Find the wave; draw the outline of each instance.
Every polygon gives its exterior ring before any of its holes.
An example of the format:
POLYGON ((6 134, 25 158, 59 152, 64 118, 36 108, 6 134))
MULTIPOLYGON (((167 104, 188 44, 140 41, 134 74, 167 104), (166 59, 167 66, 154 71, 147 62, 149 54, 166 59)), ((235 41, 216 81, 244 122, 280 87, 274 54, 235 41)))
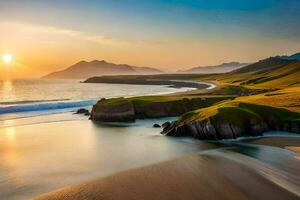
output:
POLYGON ((49 100, 32 100, 16 101, 12 101, 0 102, 0 105, 11 105, 26 104, 34 103, 47 102, 52 102, 63 101, 67 101, 71 99, 51 99, 49 100))
POLYGON ((44 102, 46 101, 41 101, 33 103, 27 103, 10 105, 8 104, 9 106, 0 107, 0 114, 6 114, 13 113, 26 112, 41 111, 54 110, 71 108, 84 107, 90 106, 96 103, 96 100, 89 100, 73 101, 69 100, 69 101, 50 101, 44 102))

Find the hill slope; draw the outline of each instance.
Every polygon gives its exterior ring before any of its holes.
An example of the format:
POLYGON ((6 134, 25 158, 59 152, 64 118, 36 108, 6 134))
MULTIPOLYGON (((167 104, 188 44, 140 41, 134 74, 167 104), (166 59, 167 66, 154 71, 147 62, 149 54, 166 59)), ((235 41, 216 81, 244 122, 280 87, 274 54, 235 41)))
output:
POLYGON ((293 61, 285 60, 278 58, 269 58, 264 60, 263 60, 253 64, 223 75, 216 75, 214 78, 222 82, 241 85, 254 86, 265 87, 282 88, 290 86, 300 85, 300 61, 293 61))
POLYGON ((246 66, 239 69, 233 71, 232 74, 246 73, 249 72, 259 72, 270 70, 279 67, 283 66, 289 63, 290 61, 283 59, 282 59, 275 57, 270 57, 272 58, 268 58, 246 66))
POLYGON ((220 73, 224 73, 232 71, 238 69, 247 65, 248 65, 247 63, 231 62, 229 63, 224 63, 219 65, 213 66, 205 66, 195 67, 187 70, 181 71, 178 72, 185 73, 196 73, 207 74, 220 73))
POLYGON ((161 73, 163 72, 159 70, 154 68, 146 67, 137 67, 124 64, 119 64, 109 63, 103 60, 101 61, 95 60, 90 62, 82 61, 73 65, 66 69, 61 71, 55 72, 54 72, 43 77, 43 78, 54 79, 84 79, 95 76, 110 75, 117 75, 138 74, 154 74, 161 73))

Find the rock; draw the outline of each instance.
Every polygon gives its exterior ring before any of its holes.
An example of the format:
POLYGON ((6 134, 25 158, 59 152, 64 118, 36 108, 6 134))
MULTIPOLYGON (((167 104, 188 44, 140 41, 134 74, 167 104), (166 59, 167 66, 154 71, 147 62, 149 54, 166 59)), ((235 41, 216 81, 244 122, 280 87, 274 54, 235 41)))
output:
POLYGON ((154 124, 153 127, 156 128, 160 128, 162 127, 158 124, 154 124))
POLYGON ((133 103, 124 98, 119 98, 117 99, 112 100, 114 101, 109 101, 105 99, 100 100, 95 106, 94 104, 91 115, 91 120, 109 122, 119 122, 134 121, 135 119, 135 112, 134 108, 133 103))
POLYGON ((77 110, 75 114, 85 114, 83 115, 89 116, 90 114, 89 110, 82 108, 81 108, 77 110))
MULTIPOLYGON (((297 133, 300 133, 300 114, 292 112, 287 110, 265 106, 245 104, 241 104, 236 107, 225 107, 216 111, 213 115, 206 117, 192 118, 193 120, 187 116, 179 118, 179 120, 171 123, 166 121, 162 134, 168 136, 191 136, 198 139, 216 140, 225 139, 235 139, 239 137, 258 136, 267 131, 285 131, 297 133), (288 119, 283 116, 290 116, 288 119), (249 110, 244 110, 246 108, 249 110)), ((205 112, 205 110, 198 113, 201 117, 201 112, 205 112)))
POLYGON ((163 127, 163 131, 160 133, 167 136, 180 136, 180 133, 182 133, 178 130, 182 129, 181 126, 179 126, 177 121, 172 121, 174 122, 167 122, 162 125, 163 127))
POLYGON ((93 107, 91 115, 91 120, 116 122, 121 121, 132 121, 136 119, 154 118, 167 117, 175 117, 196 109, 207 107, 219 101, 222 101, 230 97, 214 97, 210 99, 193 98, 191 99, 186 98, 170 101, 164 101, 160 102, 156 101, 152 101, 140 103, 139 101, 135 101, 130 99, 121 98, 113 99, 107 99, 103 98, 96 103, 93 107))
POLYGON ((249 135, 250 132, 252 136, 257 136, 266 130, 264 123, 260 124, 260 127, 257 123, 253 129, 254 130, 247 130, 242 126, 237 126, 226 121, 222 122, 223 121, 217 121, 209 119, 205 120, 202 120, 191 123, 185 123, 183 124, 177 121, 173 122, 162 131, 161 134, 168 136, 191 136, 198 139, 214 140, 225 139, 235 139, 239 137, 249 135))
POLYGON ((163 122, 162 126, 164 129, 170 126, 172 124, 168 121, 164 123, 163 122))

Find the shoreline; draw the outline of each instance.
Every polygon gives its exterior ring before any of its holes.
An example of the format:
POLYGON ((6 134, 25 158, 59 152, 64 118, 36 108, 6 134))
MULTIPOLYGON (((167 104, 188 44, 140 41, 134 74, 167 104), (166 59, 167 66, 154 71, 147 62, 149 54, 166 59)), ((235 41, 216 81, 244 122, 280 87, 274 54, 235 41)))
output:
MULTIPOLYGON (((8 106, 0 107, 0 123, 2 121, 39 116, 50 115, 58 113, 72 112, 74 110, 81 108, 86 108, 90 107, 98 101, 101 97, 90 99, 77 99, 79 100, 71 99, 58 99, 52 100, 54 99, 44 100, 36 100, 16 101, 16 103, 10 101, 8 105, 7 102, 1 103, 8 106), (71 104, 77 104, 79 105, 71 108, 71 104), (41 106, 46 108, 41 111, 41 106), (10 116, 14 114, 21 116, 10 116), (66 106, 66 108, 59 108, 63 106, 66 106), (59 107, 56 110, 55 107, 59 107), (10 111, 11 108, 14 111, 10 111)), ((174 95, 182 93, 186 93, 197 90, 196 88, 175 88, 177 87, 171 89, 175 91, 158 92, 153 94, 150 93, 146 96, 161 95, 174 95)), ((128 98, 137 97, 141 95, 127 95, 128 98)), ((153 85, 156 86, 161 86, 165 88, 171 88, 166 85, 153 85)), ((114 83, 109 85, 115 85, 114 83)), ((143 86, 148 86, 146 85, 140 85, 143 86)))
MULTIPOLYGON (((169 198, 178 200, 189 199, 219 199, 223 200, 236 199, 294 199, 298 198, 297 185, 291 181, 286 184, 284 189, 282 186, 270 177, 276 176, 276 171, 269 171, 269 177, 257 172, 256 167, 262 167, 262 170, 267 170, 264 165, 260 166, 260 163, 254 164, 253 161, 246 156, 239 154, 225 154, 228 156, 223 157, 223 151, 215 150, 205 152, 200 155, 190 155, 164 162, 136 169, 132 169, 102 178, 87 182, 65 187, 49 193, 40 196, 33 199, 44 200, 69 200, 67 199, 77 200, 85 198, 90 199, 103 199, 107 200, 130 199, 143 199, 147 200, 158 199, 167 199, 169 198), (245 160, 241 162, 235 159, 245 160), (248 161, 253 164, 247 165, 248 161), (241 180, 247 179, 246 182, 241 180)), ((300 137, 296 139, 300 145, 300 137)), ((272 136, 267 140, 272 141, 272 136)), ((288 142, 293 142, 291 138, 288 142)), ((287 155, 294 155, 290 153, 287 155)))
POLYGON ((209 89, 207 90, 213 89, 218 86, 216 84, 207 82, 192 81, 184 79, 180 79, 180 80, 170 78, 166 79, 158 79, 154 77, 145 75, 143 76, 112 76, 92 77, 82 82, 83 83, 88 83, 95 84, 99 83, 112 84, 118 84, 139 85, 159 85, 173 87, 177 88, 181 88, 188 87, 186 88, 205 89, 209 89))
MULTIPOLYGON (((0 149, 2 161, 0 165, 0 176, 3 180, 0 184, 0 199, 14 200, 15 199, 26 199, 69 185, 91 180, 97 177, 101 177, 127 170, 157 163, 193 153, 199 150, 209 148, 211 145, 185 143, 178 140, 164 137, 160 135, 158 130, 151 126, 155 123, 162 123, 163 119, 140 120, 133 124, 117 124, 113 126, 105 124, 94 123, 89 120, 83 115, 73 115, 69 112, 66 117, 74 117, 85 118, 82 120, 60 121, 62 115, 56 115, 51 118, 52 122, 40 123, 43 120, 49 121, 49 117, 22 120, 22 125, 18 126, 13 126, 0 128, 0 149), (34 123, 37 119, 38 123, 29 125, 28 123, 34 123), (16 179, 21 181, 16 182, 16 179)), ((14 121, 20 125, 21 121, 14 121)))

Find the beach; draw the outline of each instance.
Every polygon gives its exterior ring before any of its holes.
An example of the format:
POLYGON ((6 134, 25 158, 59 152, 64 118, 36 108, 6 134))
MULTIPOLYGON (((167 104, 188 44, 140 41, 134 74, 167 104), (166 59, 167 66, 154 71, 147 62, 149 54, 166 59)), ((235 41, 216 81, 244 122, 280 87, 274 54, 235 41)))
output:
MULTIPOLYGON (((277 174, 278 170, 270 168, 266 163, 262 163, 243 155, 231 152, 224 157, 224 152, 217 150, 211 150, 200 154, 185 156, 181 158, 146 167, 135 169, 120 173, 97 180, 65 188, 43 195, 36 199, 42 200, 63 199, 105 199, 109 200, 126 199, 211 199, 299 199, 299 173, 298 167, 290 170, 291 174, 297 176, 293 181, 289 175, 284 176, 277 174)), ((300 140, 297 138, 297 144, 299 145, 300 140)), ((273 139, 269 137, 269 142, 273 139)))
POLYGON ((164 119, 145 120, 141 120, 131 124, 122 123, 118 124, 100 124, 91 122, 87 116, 79 115, 75 115, 70 112, 58 114, 10 120, 6 127, 0 127, 0 199, 26 199, 72 184, 77 184, 83 181, 93 180, 98 177, 102 177, 133 168, 136 168, 161 162, 197 152, 199 150, 212 148, 210 144, 197 145, 198 142, 184 141, 168 138, 161 135, 158 129, 151 127, 155 123, 162 123, 164 119))

